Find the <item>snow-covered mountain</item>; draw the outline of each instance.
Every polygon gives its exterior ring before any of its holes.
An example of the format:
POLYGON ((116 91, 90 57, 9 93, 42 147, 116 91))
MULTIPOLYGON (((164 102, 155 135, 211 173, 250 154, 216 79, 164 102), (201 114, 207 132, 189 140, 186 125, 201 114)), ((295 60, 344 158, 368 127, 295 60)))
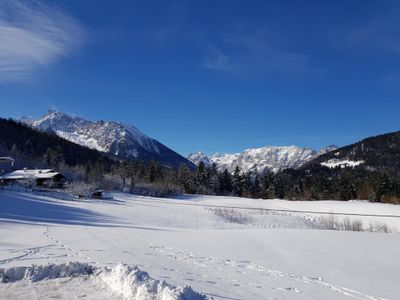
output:
POLYGON ((183 163, 191 165, 189 161, 180 155, 159 142, 145 135, 132 125, 111 121, 98 121, 94 122, 86 120, 80 117, 71 116, 61 112, 50 110, 46 115, 36 120, 22 118, 21 121, 24 121, 35 128, 44 131, 53 132, 59 136, 77 144, 100 151, 127 158, 132 158, 147 161, 154 159, 158 160, 162 164, 177 166, 183 163))
POLYGON ((229 172, 233 172, 238 165, 239 169, 243 172, 251 171, 261 173, 266 171, 275 172, 288 168, 297 168, 301 166, 305 163, 314 159, 318 156, 337 149, 337 147, 332 145, 318 151, 308 148, 302 148, 295 146, 285 146, 281 147, 275 146, 270 146, 253 149, 248 149, 240 153, 226 154, 215 154, 209 157, 201 151, 189 155, 187 159, 197 165, 201 162, 208 166, 214 163, 216 164, 218 170, 222 171, 226 168, 229 172))

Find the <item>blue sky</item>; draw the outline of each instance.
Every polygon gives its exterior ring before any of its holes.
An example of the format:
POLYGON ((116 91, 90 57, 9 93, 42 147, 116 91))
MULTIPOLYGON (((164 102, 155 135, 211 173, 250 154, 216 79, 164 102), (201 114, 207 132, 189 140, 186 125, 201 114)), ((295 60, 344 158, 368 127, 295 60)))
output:
POLYGON ((240 151, 244 149, 269 145, 295 145, 319 148, 329 144, 345 145, 371 135, 399 130, 400 94, 400 8, 399 1, 301 1, 238 1, 232 0, 204 1, 96 1, 92 0, 44 1, 0 0, 0 117, 41 116, 50 108, 92 119, 117 120, 130 123, 183 155, 200 149, 207 153, 240 151))

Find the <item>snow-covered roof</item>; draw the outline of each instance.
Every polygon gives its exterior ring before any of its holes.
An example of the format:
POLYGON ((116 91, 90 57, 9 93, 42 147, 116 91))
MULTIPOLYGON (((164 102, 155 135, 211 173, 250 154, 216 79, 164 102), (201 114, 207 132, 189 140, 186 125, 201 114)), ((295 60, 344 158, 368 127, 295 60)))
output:
POLYGON ((26 179, 30 178, 39 179, 50 179, 62 173, 59 173, 52 169, 34 169, 32 170, 26 169, 22 170, 17 170, 11 173, 5 174, 2 179, 12 179, 16 180, 21 179, 26 179))
POLYGON ((8 162, 13 163, 14 161, 15 160, 11 157, 0 157, 0 162, 8 162))

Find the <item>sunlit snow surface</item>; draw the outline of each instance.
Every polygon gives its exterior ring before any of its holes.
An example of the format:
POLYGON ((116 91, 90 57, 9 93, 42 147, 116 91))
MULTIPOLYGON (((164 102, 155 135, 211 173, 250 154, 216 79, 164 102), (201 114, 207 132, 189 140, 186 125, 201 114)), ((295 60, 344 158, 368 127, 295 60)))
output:
MULTIPOLYGON (((185 196, 174 199, 162 199, 121 194, 113 194, 114 200, 65 200, 19 192, 4 191, 0 193, 0 279, 0 299, 201 299, 201 294, 216 299, 397 299, 400 289, 398 283, 398 271, 400 267, 400 235, 396 233, 380 233, 337 231, 325 230, 317 214, 267 211, 258 208, 304 211, 333 212, 386 215, 400 215, 400 206, 379 204, 360 201, 341 202, 333 201, 309 202, 294 202, 279 200, 260 200, 205 196, 185 196), (237 207, 254 208, 245 211, 237 207)), ((396 232, 400 229, 400 218, 369 217, 349 216, 361 220, 366 226, 372 222, 384 222, 396 232)))

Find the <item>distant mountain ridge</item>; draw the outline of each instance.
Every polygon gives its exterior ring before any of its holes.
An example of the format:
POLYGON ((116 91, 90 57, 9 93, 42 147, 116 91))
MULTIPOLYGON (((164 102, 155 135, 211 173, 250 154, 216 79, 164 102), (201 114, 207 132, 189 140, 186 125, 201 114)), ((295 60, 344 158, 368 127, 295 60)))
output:
POLYGON ((135 127, 131 125, 113 121, 98 121, 92 122, 80 117, 71 116, 61 112, 50 110, 47 114, 40 118, 35 120, 31 118, 21 118, 20 120, 37 129, 42 131, 51 132, 67 140, 86 147, 114 155, 124 158, 141 160, 145 161, 156 160, 165 165, 176 166, 183 164, 192 165, 187 159, 175 152, 156 140, 145 135, 135 127))
POLYGON ((291 168, 297 169, 306 163, 326 153, 337 149, 335 145, 331 145, 318 151, 316 151, 310 148, 303 148, 295 146, 270 146, 252 149, 248 149, 240 153, 226 154, 215 154, 209 157, 201 151, 192 153, 188 156, 188 160, 197 165, 202 161, 207 167, 215 163, 219 171, 227 170, 232 173, 238 166, 242 172, 246 172, 250 171, 259 173, 263 173, 267 171, 276 173, 284 169, 291 168))

